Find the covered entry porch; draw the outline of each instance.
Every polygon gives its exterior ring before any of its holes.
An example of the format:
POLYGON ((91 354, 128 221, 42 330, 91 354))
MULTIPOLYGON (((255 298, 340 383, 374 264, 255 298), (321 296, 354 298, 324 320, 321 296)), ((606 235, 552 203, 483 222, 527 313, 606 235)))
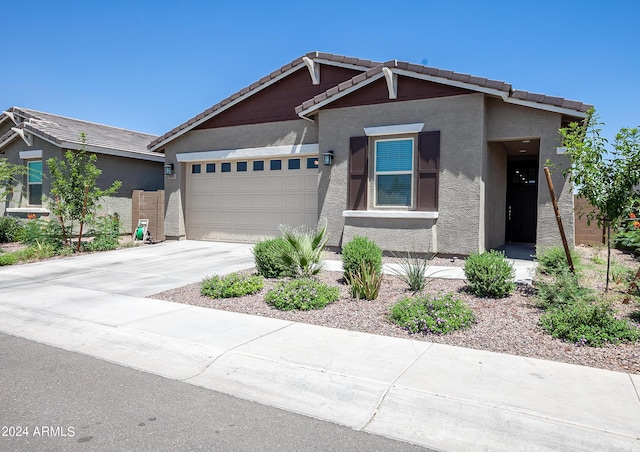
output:
POLYGON ((498 140, 488 142, 488 163, 485 174, 485 249, 493 249, 510 244, 527 244, 527 249, 535 247, 538 231, 538 213, 540 182, 544 182, 541 165, 539 161, 540 149, 540 138, 527 138, 498 140))

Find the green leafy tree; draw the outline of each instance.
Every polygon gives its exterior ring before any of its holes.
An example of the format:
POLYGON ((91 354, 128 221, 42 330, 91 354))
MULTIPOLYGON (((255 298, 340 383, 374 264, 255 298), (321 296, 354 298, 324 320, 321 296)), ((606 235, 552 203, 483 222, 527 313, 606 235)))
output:
POLYGON ((14 183, 18 182, 18 176, 22 175, 26 173, 26 167, 21 165, 17 165, 9 163, 6 158, 0 158, 0 201, 4 201, 12 192, 12 188, 14 183))
POLYGON ((604 225, 607 232, 607 259, 606 292, 608 288, 610 270, 611 232, 629 212, 633 199, 633 189, 640 181, 640 130, 636 128, 623 128, 616 135, 612 146, 608 146, 609 142, 601 134, 601 122, 592 108, 584 121, 571 123, 568 127, 560 129, 564 147, 571 160, 571 168, 565 171, 574 183, 579 195, 589 200, 594 209, 586 213, 588 222, 597 221, 600 226, 604 225))
POLYGON ((100 200, 104 197, 114 194, 121 186, 121 181, 114 181, 110 187, 106 189, 99 188, 96 183, 102 172, 95 164, 97 156, 86 150, 87 136, 83 133, 81 135, 82 145, 80 150, 76 152, 70 150, 66 152, 63 160, 54 158, 48 159, 47 163, 51 176, 51 188, 50 192, 53 199, 52 213, 57 217, 61 225, 64 241, 68 244, 75 224, 79 224, 79 233, 77 251, 80 251, 83 229, 84 225, 92 221, 100 207, 100 200))

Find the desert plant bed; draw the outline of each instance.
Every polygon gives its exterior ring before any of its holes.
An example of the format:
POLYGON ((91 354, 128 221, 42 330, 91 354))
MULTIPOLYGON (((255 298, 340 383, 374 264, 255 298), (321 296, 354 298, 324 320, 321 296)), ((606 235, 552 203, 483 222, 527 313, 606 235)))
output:
MULTIPOLYGON (((427 293, 448 292, 465 301, 475 315, 476 323, 469 328, 440 335, 434 334, 413 334, 388 320, 391 307, 402 298, 413 295, 399 278, 385 274, 378 298, 374 301, 356 300, 351 297, 349 286, 345 283, 342 273, 325 271, 316 276, 320 281, 338 287, 340 291, 340 298, 322 309, 306 311, 283 311, 270 307, 264 300, 265 293, 278 283, 278 279, 266 279, 263 290, 255 294, 232 299, 212 299, 200 295, 200 282, 154 295, 152 298, 223 310, 349 330, 498 352, 632 373, 640 374, 640 343, 624 343, 599 347, 590 347, 562 341, 544 333, 538 324, 542 311, 536 304, 533 286, 517 286, 512 294, 499 299, 477 297, 468 292, 465 281, 437 279, 431 281, 425 289, 427 293)), ((610 290, 618 316, 624 318, 632 317, 638 326, 640 306, 635 299, 629 304, 621 304, 621 292, 627 286, 614 284, 610 290)), ((601 263, 585 274, 584 281, 599 291, 604 287, 601 263)), ((616 261, 636 270, 640 264, 629 254, 613 250, 616 261)), ((603 251, 597 248, 579 247, 584 261, 601 262, 597 258, 603 251)), ((431 265, 462 265, 463 261, 452 262, 448 259, 436 258, 431 265)), ((331 259, 340 259, 334 255, 327 255, 331 259)))

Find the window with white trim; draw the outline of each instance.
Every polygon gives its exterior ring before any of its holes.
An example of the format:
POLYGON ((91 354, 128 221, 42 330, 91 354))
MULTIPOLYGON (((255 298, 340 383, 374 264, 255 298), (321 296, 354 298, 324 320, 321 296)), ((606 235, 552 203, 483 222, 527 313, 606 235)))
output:
POLYGON ((28 205, 33 206, 38 206, 42 205, 42 160, 32 160, 27 162, 27 169, 28 167, 27 179, 28 205))
POLYGON ((375 207, 405 207, 409 208, 413 206, 414 192, 414 138, 403 138, 401 139, 381 139, 375 141, 374 169, 375 187, 375 207))

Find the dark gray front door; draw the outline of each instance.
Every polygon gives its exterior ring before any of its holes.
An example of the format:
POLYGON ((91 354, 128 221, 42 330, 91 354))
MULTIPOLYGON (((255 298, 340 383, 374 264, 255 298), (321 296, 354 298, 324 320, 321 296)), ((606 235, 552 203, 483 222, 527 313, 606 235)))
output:
POLYGON ((534 243, 536 239, 537 207, 538 175, 538 165, 537 160, 513 160, 508 163, 506 230, 506 242, 515 242, 534 243))

